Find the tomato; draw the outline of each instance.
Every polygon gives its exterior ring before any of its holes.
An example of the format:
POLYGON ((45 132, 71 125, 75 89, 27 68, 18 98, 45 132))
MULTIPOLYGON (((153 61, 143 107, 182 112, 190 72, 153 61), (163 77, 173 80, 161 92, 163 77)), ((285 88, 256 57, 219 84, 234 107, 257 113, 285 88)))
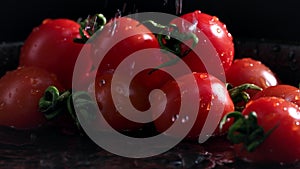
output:
POLYGON ((45 89, 52 85, 56 85, 60 90, 62 87, 56 76, 43 69, 35 67, 19 67, 18 69, 8 72, 0 79, 0 125, 12 127, 20 129, 27 129, 34 128, 38 127, 46 122, 46 120, 43 113, 39 112, 39 99, 43 96, 45 89))
POLYGON ((300 142, 300 107, 293 103, 278 97, 262 97, 255 100, 249 102, 245 108, 242 112, 242 115, 246 116, 246 119, 253 119, 254 125, 244 126, 244 129, 240 128, 234 132, 240 132, 240 139, 245 140, 246 144, 235 144, 234 148, 236 153, 239 158, 249 162, 262 163, 279 164, 292 163, 296 162, 300 160, 300 150, 299 146, 300 142), (248 145, 249 146, 254 144, 258 145, 255 149, 249 152, 244 145, 248 145), (254 119, 252 115, 250 118, 250 113, 252 113, 255 112, 256 116, 254 119), (257 130, 256 126, 256 119, 257 121, 257 125, 261 127, 262 129, 257 130), (253 132, 249 131, 253 128, 253 132))
MULTIPOLYGON (((190 32, 194 33, 199 37, 199 41, 195 48, 189 54, 182 58, 192 71, 197 72, 207 72, 206 66, 222 66, 225 71, 228 70, 232 63, 234 56, 234 47, 233 38, 227 29, 226 25, 222 22, 215 16, 210 15, 197 10, 198 11, 191 12, 183 15, 179 18, 175 18, 175 19, 171 21, 171 24, 176 24, 181 32, 190 32), (210 42, 217 54, 218 54, 217 58, 213 58, 216 56, 210 56, 215 53, 206 53, 202 51, 207 50, 207 46, 210 42), (203 52, 201 53, 206 56, 198 56, 195 51, 203 52), (212 57, 210 58, 206 58, 206 63, 200 61, 206 57, 212 57), (201 34, 202 32, 206 36, 204 40, 201 34), (197 25, 198 30, 196 30, 195 25, 197 25), (203 65, 208 63, 213 65, 203 65), (216 59, 220 59, 218 63, 216 59), (221 65, 216 65, 220 62, 221 65), (199 57, 202 59, 199 61, 199 57)), ((218 72, 214 72, 216 73, 211 75, 218 76, 218 72)))
MULTIPOLYGON (((34 28, 25 41, 20 54, 20 66, 34 66, 43 68, 50 72, 55 73, 62 84, 65 88, 72 88, 72 78, 74 66, 76 62, 78 56, 82 49, 84 44, 75 43, 73 40, 76 38, 80 38, 79 30, 80 26, 77 22, 67 19, 45 19, 39 27, 34 28)), ((87 53, 87 58, 81 69, 87 72, 91 67, 91 61, 87 53)))
MULTIPOLYGON (((270 86, 274 86, 278 84, 278 81, 276 75, 270 70, 271 69, 259 61, 251 58, 243 58, 241 59, 235 59, 233 63, 230 68, 226 71, 226 78, 227 82, 234 86, 238 86, 247 83, 254 84, 264 89, 270 86)), ((252 96, 259 91, 257 90, 247 90, 251 97, 252 96)))
POLYGON ((254 95, 251 99, 254 100, 261 97, 272 97, 270 96, 282 98, 286 100, 294 103, 300 106, 300 89, 290 85, 284 84, 280 84, 275 86, 270 86, 259 92, 254 95))
MULTIPOLYGON (((219 135, 225 133, 228 127, 224 127, 221 133, 217 127, 221 119, 221 117, 230 112, 234 111, 234 106, 232 101, 228 93, 224 83, 215 77, 206 73, 194 73, 190 75, 188 74, 182 76, 175 80, 167 82, 161 89, 165 94, 166 100, 167 101, 163 101, 160 97, 156 98, 152 105, 153 109, 153 116, 158 118, 154 121, 156 128, 159 132, 164 132, 177 121, 181 122, 174 136, 179 136, 186 133, 182 133, 181 128, 184 128, 188 125, 192 125, 191 129, 187 134, 186 138, 192 140, 198 137, 204 126, 207 120, 214 120, 209 122, 208 122, 212 128, 213 133, 206 133, 209 135, 219 135), (186 105, 184 109, 183 115, 179 114, 182 107, 181 103, 183 98, 187 98, 189 105, 186 105), (190 119, 195 116, 193 115, 196 113, 196 120, 194 124, 189 124, 192 123, 190 119), (199 105, 194 112, 192 108, 191 108, 193 103, 199 105), (193 76, 196 86, 194 87, 191 80, 188 79, 192 78, 189 76, 193 76), (208 119, 210 113, 212 118, 208 119), (163 113, 158 117, 158 116, 161 111, 163 113), (182 87, 183 91, 179 92, 182 87), (197 87, 200 90, 196 90, 197 87)), ((170 133, 165 133, 168 135, 170 133)))

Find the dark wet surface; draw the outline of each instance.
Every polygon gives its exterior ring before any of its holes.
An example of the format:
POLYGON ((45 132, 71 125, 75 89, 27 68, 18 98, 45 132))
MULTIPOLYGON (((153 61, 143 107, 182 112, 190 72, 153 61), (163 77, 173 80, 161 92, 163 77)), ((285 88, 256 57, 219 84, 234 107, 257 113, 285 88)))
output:
POLYGON ((47 169, 72 169, 76 168, 83 169, 120 169, 178 169, 182 168, 189 169, 208 169, 212 168, 221 169, 240 169, 238 168, 249 169, 265 168, 272 169, 290 169, 300 167, 296 164, 292 166, 258 166, 246 163, 236 159, 231 149, 230 145, 225 138, 221 137, 214 138, 201 145, 195 142, 184 141, 169 151, 153 157, 136 159, 117 156, 106 151, 92 142, 87 136, 81 136, 77 134, 66 134, 52 130, 49 128, 30 131, 17 131, 12 129, 0 128, 0 169, 36 169, 40 168, 47 169))

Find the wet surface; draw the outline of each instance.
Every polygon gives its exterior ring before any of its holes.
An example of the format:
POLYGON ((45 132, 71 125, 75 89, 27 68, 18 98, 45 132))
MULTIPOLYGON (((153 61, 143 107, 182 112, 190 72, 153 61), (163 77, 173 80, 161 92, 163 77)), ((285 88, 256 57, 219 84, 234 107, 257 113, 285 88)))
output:
POLYGON ((300 167, 296 164, 292 166, 282 166, 278 165, 270 166, 259 166, 239 161, 235 157, 230 145, 225 138, 221 137, 214 138, 201 145, 195 142, 184 141, 169 151, 157 156, 146 158, 141 158, 137 159, 121 157, 110 153, 93 143, 87 136, 82 136, 75 134, 65 134, 45 128, 32 131, 21 131, 0 127, 0 169, 34 169, 42 168, 45 169, 72 169, 76 168, 83 169, 92 169, 96 168, 107 169, 113 169, 117 168, 128 169, 178 169, 182 168, 189 169, 208 169, 212 168, 221 169, 236 169, 240 168, 247 169, 256 169, 260 168, 277 169, 290 169, 300 167))

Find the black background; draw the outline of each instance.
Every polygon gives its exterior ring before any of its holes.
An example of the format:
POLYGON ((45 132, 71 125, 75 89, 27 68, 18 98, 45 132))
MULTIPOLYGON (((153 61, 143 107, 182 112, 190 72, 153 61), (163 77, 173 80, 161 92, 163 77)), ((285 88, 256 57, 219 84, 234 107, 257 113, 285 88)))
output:
MULTIPOLYGON (((91 0, 89 1, 75 0, 9 0, 0 2, 0 42, 9 42, 24 41, 33 28, 41 23, 44 18, 57 18, 62 17, 76 20, 81 17, 85 18, 88 14, 103 13, 108 17, 112 17, 118 9, 123 10, 124 2, 127 4, 125 9, 124 15, 134 11, 142 12, 149 11, 157 11, 175 14, 175 9, 174 0, 168 0, 168 3, 164 5, 165 0, 91 0)), ((300 1, 294 0, 277 1, 271 0, 183 0, 183 13, 189 12, 198 9, 206 13, 217 16, 221 21, 225 23, 234 37, 258 38, 299 41, 300 39, 300 1)))

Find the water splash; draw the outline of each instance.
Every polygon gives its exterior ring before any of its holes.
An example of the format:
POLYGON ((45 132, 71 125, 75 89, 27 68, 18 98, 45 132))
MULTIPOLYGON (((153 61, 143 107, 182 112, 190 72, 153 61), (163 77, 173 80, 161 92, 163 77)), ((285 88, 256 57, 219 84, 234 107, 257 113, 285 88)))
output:
POLYGON ((115 33, 117 29, 118 25, 117 19, 121 17, 122 16, 122 12, 118 9, 116 13, 115 14, 114 19, 113 17, 113 22, 109 31, 110 31, 110 36, 114 36, 115 33))
POLYGON ((175 3, 176 15, 180 15, 182 12, 182 0, 175 0, 175 3))

